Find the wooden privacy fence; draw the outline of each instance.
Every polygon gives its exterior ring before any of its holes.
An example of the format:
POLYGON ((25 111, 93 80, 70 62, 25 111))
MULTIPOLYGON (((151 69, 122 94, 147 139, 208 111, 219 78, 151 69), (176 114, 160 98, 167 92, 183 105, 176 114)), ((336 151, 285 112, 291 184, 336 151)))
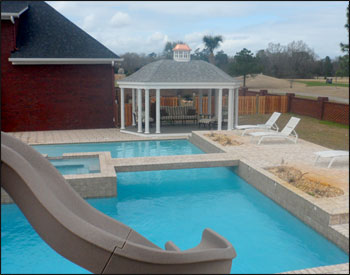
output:
POLYGON ((179 106, 179 101, 178 97, 161 97, 160 100, 160 106, 179 106))
MULTIPOLYGON (((283 113, 291 112, 292 113, 309 116, 322 120, 326 120, 348 125, 349 123, 349 104, 345 104, 328 102, 328 98, 320 97, 317 100, 298 98, 293 94, 281 95, 269 95, 264 89, 259 92, 249 91, 244 91, 244 95, 239 95, 239 115, 268 114, 275 112, 275 111, 283 113)), ((161 97, 161 106, 180 106, 179 97, 161 97)), ((132 104, 125 104, 125 126, 128 126, 132 125, 132 104)), ((115 123, 116 126, 120 125, 120 109, 117 103, 114 103, 115 123)), ((202 99, 202 114, 208 114, 208 97, 205 95, 202 99)), ((198 114, 199 111, 199 100, 197 96, 194 98, 195 108, 198 114)), ((212 96, 211 113, 215 114, 215 96, 212 96)), ((227 96, 223 96, 223 109, 227 109, 227 96)), ((155 105, 155 97, 151 97, 150 103, 155 105)))
MULTIPOLYGON (((130 103, 125 103, 125 126, 131 126, 132 124, 132 104, 130 103)), ((161 106, 178 106, 178 97, 161 97, 161 106)), ((155 103, 156 99, 155 97, 152 97, 150 100, 151 103, 155 103)), ((120 113, 120 110, 118 104, 116 104, 117 109, 120 113)), ((117 113, 116 112, 115 117, 119 117, 119 113, 117 113)), ((144 101, 143 103, 143 109, 144 107, 144 101)))
MULTIPOLYGON (((160 97, 160 106, 179 106, 179 101, 178 97, 160 97)), ((151 103, 155 103, 156 101, 156 97, 150 97, 150 101, 151 103)))
MULTIPOLYGON (((277 111, 277 112, 286 113, 288 109, 288 97, 284 95, 266 95, 264 96, 255 95, 251 96, 239 96, 239 102, 238 107, 239 111, 239 115, 254 114, 268 114, 277 111)), ((202 97, 202 114, 208 114, 208 97, 202 97)), ((195 107, 198 114, 199 111, 199 102, 198 97, 195 97, 195 107)), ((215 97, 212 97, 212 114, 215 113, 215 97)), ((223 96, 223 108, 227 108, 227 96, 223 96)))
POLYGON ((132 124, 132 104, 125 104, 125 126, 131 126, 132 124))
POLYGON ((288 97, 285 95, 268 95, 264 96, 256 96, 258 99, 258 114, 269 114, 275 112, 286 113, 288 110, 288 97))

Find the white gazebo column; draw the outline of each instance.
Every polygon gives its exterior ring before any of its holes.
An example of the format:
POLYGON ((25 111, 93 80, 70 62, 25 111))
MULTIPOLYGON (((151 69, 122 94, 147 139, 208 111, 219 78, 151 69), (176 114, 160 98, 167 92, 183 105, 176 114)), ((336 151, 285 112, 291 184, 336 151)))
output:
POLYGON ((124 100, 125 102, 124 97, 124 88, 121 88, 120 100, 121 112, 121 128, 119 129, 124 130, 125 128, 125 105, 124 100))
POLYGON ((234 127, 235 129, 237 125, 238 127, 238 116, 239 96, 239 92, 238 88, 235 88, 234 91, 235 98, 234 103, 235 103, 234 110, 234 127))
POLYGON ((215 89, 215 115, 217 118, 218 114, 218 91, 219 93, 218 89, 215 89))
POLYGON ((145 89, 145 134, 149 134, 149 89, 147 89, 149 88, 145 89))
POLYGON ((211 119, 211 111, 212 107, 211 109, 212 97, 212 91, 210 88, 208 91, 208 106, 207 104, 208 108, 208 113, 211 119))
POLYGON ((202 108, 203 104, 202 105, 203 101, 202 99, 203 97, 203 91, 201 90, 199 90, 199 100, 198 104, 199 108, 198 111, 199 109, 199 114, 202 114, 203 112, 202 108))
POLYGON ((228 119, 227 130, 232 130, 233 128, 233 106, 234 104, 233 99, 234 101, 233 89, 229 89, 228 98, 228 119))
POLYGON ((136 89, 132 89, 132 126, 135 126, 136 125, 136 121, 135 120, 134 114, 136 111, 135 97, 135 93, 136 89))
POLYGON ((138 97, 137 95, 138 107, 138 131, 136 132, 141 133, 142 133, 142 92, 140 88, 137 89, 137 93, 138 97))
POLYGON ((216 130, 220 131, 222 128, 222 88, 219 89, 218 100, 218 129, 216 130))
POLYGON ((159 134, 160 132, 160 89, 156 89, 156 134, 159 134))

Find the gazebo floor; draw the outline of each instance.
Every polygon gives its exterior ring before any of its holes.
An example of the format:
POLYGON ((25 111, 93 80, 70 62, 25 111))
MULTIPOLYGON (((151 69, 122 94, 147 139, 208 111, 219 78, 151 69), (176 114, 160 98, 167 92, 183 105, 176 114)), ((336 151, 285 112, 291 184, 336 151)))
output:
MULTIPOLYGON (((194 123, 188 124, 183 124, 183 126, 180 122, 180 124, 165 124, 160 127, 161 134, 188 134, 192 132, 193 131, 198 131, 203 130, 207 131, 210 129, 207 127, 202 127, 204 126, 199 127, 198 124, 192 124, 194 123)), ((137 133, 138 127, 137 129, 137 125, 135 126, 129 126, 124 130, 131 132, 137 133)), ((155 123, 151 125, 150 126, 150 134, 155 134, 156 130, 155 123)), ((216 130, 216 127, 211 129, 212 130, 216 130)), ((144 132, 144 128, 143 126, 143 130, 144 132)))

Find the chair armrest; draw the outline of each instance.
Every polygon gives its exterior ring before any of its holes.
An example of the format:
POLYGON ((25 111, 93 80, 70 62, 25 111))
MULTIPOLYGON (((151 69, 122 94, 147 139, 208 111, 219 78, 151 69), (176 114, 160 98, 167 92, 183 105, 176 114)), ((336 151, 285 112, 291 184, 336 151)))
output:
POLYGON ((210 118, 211 115, 209 114, 198 114, 199 118, 210 118))

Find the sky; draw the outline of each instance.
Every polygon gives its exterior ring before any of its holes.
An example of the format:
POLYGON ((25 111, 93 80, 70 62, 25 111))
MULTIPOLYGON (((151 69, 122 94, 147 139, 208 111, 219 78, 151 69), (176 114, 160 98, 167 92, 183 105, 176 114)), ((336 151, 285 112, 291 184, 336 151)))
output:
POLYGON ((327 56, 334 58, 343 54, 340 49, 340 42, 346 43, 348 39, 347 31, 345 27, 347 1, 224 1, 78 1, 48 1, 46 2, 71 21, 115 53, 121 55, 127 52, 131 52, 148 54, 154 52, 158 54, 162 52, 167 41, 182 41, 189 45, 193 53, 197 48, 203 49, 204 45, 202 39, 204 35, 223 36, 223 41, 215 52, 222 50, 230 56, 234 56, 237 52, 245 48, 255 53, 259 50, 267 48, 269 43, 278 43, 286 45, 293 41, 303 40, 316 54, 320 58, 327 56))

